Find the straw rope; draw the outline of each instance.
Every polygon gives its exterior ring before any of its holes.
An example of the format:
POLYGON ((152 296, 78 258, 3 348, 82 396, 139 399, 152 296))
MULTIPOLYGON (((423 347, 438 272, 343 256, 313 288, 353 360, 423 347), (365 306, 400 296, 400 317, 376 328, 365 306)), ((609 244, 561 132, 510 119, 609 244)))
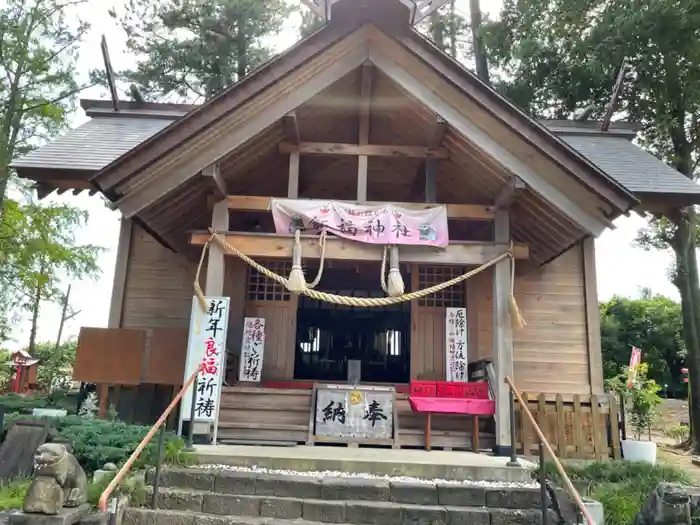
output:
MULTIPOLYGON (((440 291, 465 281, 507 258, 511 258, 512 276, 514 277, 514 256, 512 242, 511 247, 506 251, 493 259, 472 270, 452 279, 424 289, 403 294, 395 297, 367 298, 343 296, 319 291, 308 288, 304 289, 300 293, 314 299, 340 305, 359 307, 378 307, 387 306, 419 299, 440 291)), ((196 294, 203 309, 206 310, 206 301, 199 283, 199 278, 205 255, 211 243, 216 242, 224 251, 237 257, 262 274, 288 288, 288 279, 268 269, 255 261, 226 241, 222 236, 210 229, 211 235, 204 245, 195 277, 194 288, 196 294)), ((519 310, 513 294, 514 278, 511 281, 510 306, 513 324, 518 327, 527 325, 519 310)), ((325 251, 325 241, 322 245, 322 255, 325 251)))

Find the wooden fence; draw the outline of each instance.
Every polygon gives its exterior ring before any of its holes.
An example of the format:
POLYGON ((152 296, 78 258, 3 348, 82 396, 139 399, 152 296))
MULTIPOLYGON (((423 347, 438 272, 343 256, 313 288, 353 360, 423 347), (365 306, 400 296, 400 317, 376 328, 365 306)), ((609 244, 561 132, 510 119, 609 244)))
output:
MULTIPOLYGON (((615 396, 611 395, 589 396, 574 395, 565 401, 562 395, 551 396, 523 393, 523 400, 559 458, 598 459, 621 458, 618 406, 615 396)), ((516 451, 527 456, 539 454, 537 436, 527 419, 522 418, 520 413, 521 407, 516 402, 516 451)))

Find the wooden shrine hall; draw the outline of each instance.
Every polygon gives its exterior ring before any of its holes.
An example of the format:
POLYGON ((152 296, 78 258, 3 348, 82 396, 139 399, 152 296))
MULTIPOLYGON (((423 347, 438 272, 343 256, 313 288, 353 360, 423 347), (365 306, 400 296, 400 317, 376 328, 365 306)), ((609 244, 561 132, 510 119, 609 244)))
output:
MULTIPOLYGON (((582 405, 594 416, 608 407, 603 385, 594 242, 620 215, 700 202, 699 186, 631 143, 639 127, 616 122, 603 132, 599 122, 535 121, 435 46, 413 27, 416 4, 410 0, 339 0, 330 4, 327 23, 319 30, 200 106, 82 100, 88 122, 14 162, 18 175, 36 182, 38 194, 87 190, 101 193, 122 216, 108 328, 82 328, 74 379, 98 384, 102 410, 113 404, 121 418, 142 422, 155 421, 191 370, 216 310, 222 355, 211 391, 210 412, 197 428, 222 443, 280 443, 347 442, 347 433, 335 435, 327 423, 353 419, 351 406, 365 407, 361 426, 369 442, 412 448, 425 446, 424 417, 409 405, 411 382, 476 382, 487 379, 496 414, 478 419, 480 439, 476 444, 471 417, 443 414, 432 416, 432 447, 523 452, 524 434, 511 444, 506 376, 513 378, 517 388, 551 407, 582 405), (368 400, 375 394, 391 405, 392 417, 381 421, 368 400), (470 276, 447 288, 438 286, 470 272, 470 276), (205 308, 192 288, 197 275, 205 308)), ((543 427, 561 451, 574 455, 597 446, 598 435, 578 446, 571 430, 558 432, 555 421, 543 427)))

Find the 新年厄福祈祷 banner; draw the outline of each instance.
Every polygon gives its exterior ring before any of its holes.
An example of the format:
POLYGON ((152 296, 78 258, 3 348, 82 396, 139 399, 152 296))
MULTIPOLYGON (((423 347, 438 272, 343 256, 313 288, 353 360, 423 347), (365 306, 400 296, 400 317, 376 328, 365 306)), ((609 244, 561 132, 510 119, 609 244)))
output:
POLYGON ((369 205, 329 201, 286 199, 271 199, 271 209, 277 234, 294 234, 296 230, 312 233, 329 232, 341 237, 367 243, 384 244, 423 245, 445 247, 449 244, 446 206, 438 205, 423 209, 409 209, 389 204, 369 205))

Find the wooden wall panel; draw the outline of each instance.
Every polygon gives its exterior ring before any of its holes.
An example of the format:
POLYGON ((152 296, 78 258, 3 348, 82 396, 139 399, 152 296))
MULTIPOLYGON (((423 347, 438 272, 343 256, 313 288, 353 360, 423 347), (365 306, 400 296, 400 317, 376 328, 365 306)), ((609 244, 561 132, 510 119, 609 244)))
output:
MULTIPOLYGON (((193 294, 193 283, 196 270, 196 263, 187 260, 182 256, 163 247, 144 230, 134 224, 131 238, 121 328, 188 328, 193 294)), ((202 283, 206 277, 202 275, 202 283)))
POLYGON ((445 380, 445 315, 446 309, 442 307, 421 307, 413 303, 411 312, 412 322, 411 345, 411 379, 445 380))
POLYGON ((514 332, 515 383, 521 391, 543 393, 590 394, 589 362, 582 254, 581 245, 576 245, 555 260, 535 271, 516 278, 515 291, 517 301, 528 326, 514 332))
POLYGON ((262 380, 292 380, 294 373, 294 352, 296 337, 297 305, 297 296, 293 296, 289 301, 248 301, 245 308, 245 317, 261 317, 266 319, 265 333, 265 343, 262 380))

